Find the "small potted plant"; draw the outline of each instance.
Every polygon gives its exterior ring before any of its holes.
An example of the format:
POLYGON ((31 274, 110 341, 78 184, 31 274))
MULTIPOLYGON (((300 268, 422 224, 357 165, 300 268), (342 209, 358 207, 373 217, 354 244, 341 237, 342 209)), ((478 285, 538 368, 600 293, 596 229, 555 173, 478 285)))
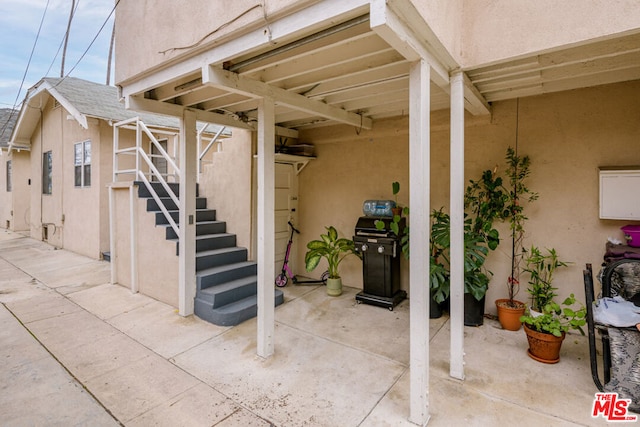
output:
POLYGON ((537 246, 532 246, 526 255, 525 260, 526 267, 522 270, 529 275, 529 286, 527 290, 531 297, 531 308, 534 313, 541 312, 544 307, 553 300, 556 295, 557 288, 553 287, 552 282, 557 269, 563 267, 567 267, 569 263, 560 260, 555 248, 545 249, 546 253, 542 252, 537 246))
POLYGON ((552 300, 546 303, 541 309, 541 313, 535 317, 530 314, 523 315, 520 319, 525 325, 524 329, 529 343, 528 355, 535 360, 545 363, 553 364, 559 362, 559 352, 567 331, 571 329, 579 330, 583 336, 585 331, 581 328, 586 324, 586 309, 581 303, 578 309, 572 308, 577 302, 573 293, 560 304, 552 300))
POLYGON ((327 294, 331 296, 339 296, 342 292, 342 283, 338 268, 343 259, 352 253, 362 259, 362 254, 355 251, 355 245, 353 241, 345 238, 339 238, 337 230, 332 226, 326 227, 327 233, 321 235, 321 239, 310 241, 307 245, 308 252, 305 255, 305 264, 307 272, 315 269, 323 257, 328 261, 328 270, 329 276, 326 283, 327 289, 327 294))
POLYGON ((391 209, 394 216, 394 218, 397 214, 397 216, 401 216, 403 209, 398 203, 398 201, 397 194, 398 194, 400 190, 400 186, 399 182, 395 181, 393 182, 392 183, 392 193, 394 197, 395 207, 391 209))

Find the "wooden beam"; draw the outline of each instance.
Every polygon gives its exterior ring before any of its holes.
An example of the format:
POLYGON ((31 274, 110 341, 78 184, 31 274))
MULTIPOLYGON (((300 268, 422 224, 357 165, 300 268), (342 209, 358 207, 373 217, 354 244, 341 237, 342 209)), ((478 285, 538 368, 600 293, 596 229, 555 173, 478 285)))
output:
POLYGON ((266 359, 274 353, 275 312, 274 304, 275 296, 274 284, 275 270, 275 251, 274 247, 275 235, 275 218, 274 214, 275 200, 275 124, 274 101, 268 97, 260 100, 258 111, 258 134, 257 167, 258 184, 257 199, 257 262, 258 266, 257 301, 258 305, 257 322, 257 355, 266 359))
POLYGON ((194 313, 194 300, 196 293, 196 267, 195 263, 196 255, 196 188, 197 158, 197 142, 196 113, 191 110, 184 110, 180 122, 180 134, 179 155, 180 159, 179 216, 179 312, 180 316, 188 316, 194 313))
POLYGON ((196 115, 196 120, 203 122, 250 130, 255 130, 255 127, 251 124, 236 120, 229 116, 195 109, 190 109, 179 105, 146 99, 136 96, 130 96, 125 98, 125 108, 136 111, 143 111, 175 117, 182 117, 183 111, 188 110, 193 111, 196 115))
POLYGON ((411 307, 410 314, 410 421, 421 426, 426 424, 429 418, 429 313, 431 296, 429 280, 430 274, 430 256, 429 249, 430 227, 430 73, 431 66, 422 59, 413 63, 410 68, 409 152, 410 199, 411 203, 410 276, 411 307))
POLYGON ((464 74, 460 70, 451 76, 450 139, 450 271, 450 376, 459 379, 464 379, 464 192, 465 188, 464 165, 464 74))
POLYGON ((273 99, 275 103, 340 122, 346 124, 361 127, 367 129, 371 129, 372 125, 372 119, 338 108, 329 105, 283 89, 271 86, 265 83, 251 79, 245 78, 235 73, 230 72, 214 66, 208 66, 203 68, 203 82, 208 85, 224 88, 232 92, 240 93, 257 98, 267 97, 273 99))
MULTIPOLYGON (((446 87, 448 92, 449 78, 449 71, 429 50, 422 41, 424 37, 418 37, 414 29, 408 27, 407 22, 388 7, 386 0, 372 0, 371 4, 370 17, 371 29, 402 54, 410 61, 416 61, 422 58, 428 61, 434 73, 430 73, 434 82, 444 89, 446 87)), ((428 25, 423 22, 424 30, 428 29, 428 25)), ((418 11, 414 11, 415 15, 419 15, 418 11)))
POLYGON ((215 44, 215 49, 205 50, 203 46, 175 57, 153 69, 129 78, 117 83, 121 88, 124 96, 138 95, 164 84, 177 78, 187 76, 205 66, 212 64, 221 64, 226 61, 258 51, 308 34, 310 30, 325 28, 333 22, 338 22, 365 14, 368 9, 369 0, 323 0, 269 23, 268 27, 261 25, 257 28, 221 44, 215 44))

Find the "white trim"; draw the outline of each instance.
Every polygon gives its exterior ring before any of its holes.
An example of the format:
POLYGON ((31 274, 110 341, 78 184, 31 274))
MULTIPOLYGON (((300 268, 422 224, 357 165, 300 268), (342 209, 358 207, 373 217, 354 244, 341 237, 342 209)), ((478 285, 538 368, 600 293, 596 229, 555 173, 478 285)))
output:
POLYGON ((465 105, 463 72, 458 71, 451 76, 450 163, 450 303, 450 376, 459 379, 464 379, 464 241, 464 190, 465 186, 464 171, 464 109, 465 105))

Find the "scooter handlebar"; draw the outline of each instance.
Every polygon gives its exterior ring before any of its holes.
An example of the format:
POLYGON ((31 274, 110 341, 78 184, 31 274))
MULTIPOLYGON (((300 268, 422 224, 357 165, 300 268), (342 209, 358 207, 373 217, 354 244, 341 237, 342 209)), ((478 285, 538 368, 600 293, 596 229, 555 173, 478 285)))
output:
POLYGON ((300 232, 300 231, 296 229, 290 221, 288 221, 288 225, 292 228, 292 230, 299 234, 300 232))

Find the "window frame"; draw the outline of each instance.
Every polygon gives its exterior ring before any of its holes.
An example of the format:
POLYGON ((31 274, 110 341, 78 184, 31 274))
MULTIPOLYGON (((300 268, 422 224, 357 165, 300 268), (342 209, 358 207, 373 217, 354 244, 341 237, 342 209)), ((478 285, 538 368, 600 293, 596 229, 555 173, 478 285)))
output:
POLYGON ((12 160, 7 160, 6 165, 6 191, 8 192, 12 192, 12 160))
POLYGON ((74 144, 74 149, 73 151, 74 159, 73 163, 74 167, 74 188, 86 188, 91 187, 91 160, 92 155, 91 150, 91 140, 86 140, 74 144))
POLYGON ((43 153, 42 162, 42 194, 47 195, 52 195, 52 177, 53 163, 52 150, 49 150, 43 153))

